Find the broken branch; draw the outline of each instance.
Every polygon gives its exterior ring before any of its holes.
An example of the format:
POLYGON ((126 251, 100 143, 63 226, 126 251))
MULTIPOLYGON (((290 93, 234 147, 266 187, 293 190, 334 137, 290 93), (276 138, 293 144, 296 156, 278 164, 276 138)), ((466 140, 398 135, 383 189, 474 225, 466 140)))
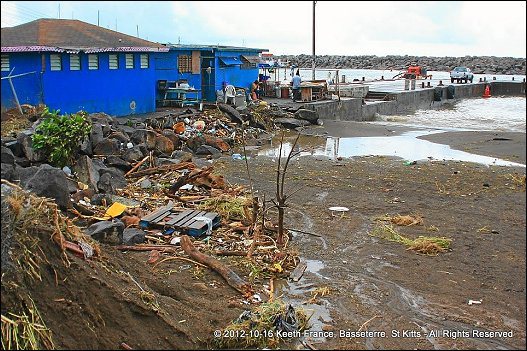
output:
POLYGON ((252 294, 252 290, 249 284, 243 280, 233 271, 222 263, 216 259, 206 255, 198 251, 194 246, 188 236, 182 235, 180 244, 183 250, 192 258, 200 263, 204 264, 215 271, 223 277, 228 284, 236 290, 247 296, 252 294))

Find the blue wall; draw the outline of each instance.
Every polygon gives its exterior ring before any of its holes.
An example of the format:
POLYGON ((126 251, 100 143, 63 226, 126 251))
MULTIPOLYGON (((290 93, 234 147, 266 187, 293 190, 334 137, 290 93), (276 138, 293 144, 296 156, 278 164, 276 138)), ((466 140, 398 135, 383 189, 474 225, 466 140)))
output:
POLYGON ((155 111, 155 80, 151 54, 149 54, 149 68, 140 68, 140 57, 139 53, 134 53, 134 69, 125 69, 125 53, 118 53, 119 69, 109 70, 109 53, 98 53, 100 67, 96 70, 88 70, 88 55, 80 53, 81 71, 70 71, 69 54, 62 54, 63 69, 59 71, 50 71, 49 55, 47 55, 46 66, 46 71, 43 76, 44 96, 45 103, 52 109, 60 109, 62 113, 72 113, 81 110, 89 112, 104 112, 111 115, 120 116, 131 114, 155 111))
POLYGON ((249 89, 253 81, 257 80, 259 71, 258 67, 249 69, 242 69, 240 65, 229 66, 225 66, 220 62, 219 57, 236 57, 241 61, 241 55, 248 56, 257 56, 260 52, 248 51, 216 51, 216 69, 215 73, 216 79, 216 90, 222 89, 224 82, 234 86, 249 89))
MULTIPOLYGON (((192 55, 192 51, 186 50, 171 50, 167 53, 157 53, 153 55, 154 72, 156 84, 158 80, 176 81, 182 79, 186 79, 189 85, 194 87, 197 89, 201 89, 201 78, 200 74, 186 73, 179 73, 178 66, 178 59, 179 55, 192 55)), ((156 100, 163 97, 156 91, 156 100)), ((198 98, 202 97, 201 92, 198 98)))
MULTIPOLYGON (((24 76, 13 78, 12 82, 19 100, 20 104, 26 104, 37 105, 42 102, 41 53, 17 53, 15 54, 8 54, 10 63, 10 70, 14 70, 12 75, 22 74, 32 72, 36 72, 24 76)), ((2 111, 16 107, 16 103, 8 80, 5 79, 1 81, 1 99, 2 111)), ((10 74, 6 71, 2 71, 0 76, 4 77, 10 74)))
MULTIPOLYGON (((50 53, 44 53, 45 59, 45 67, 42 73, 42 53, 10 53, 10 67, 17 67, 13 74, 31 71, 37 71, 37 75, 32 75, 24 80, 17 78, 13 80, 20 102, 33 104, 44 103, 52 110, 60 109, 61 113, 72 113, 82 110, 89 112, 103 112, 117 116, 155 111, 155 100, 156 84, 152 56, 149 52, 149 68, 140 68, 140 53, 134 53, 134 69, 125 69, 125 53, 118 53, 119 69, 109 70, 109 53, 98 53, 100 67, 96 70, 88 70, 88 54, 80 53, 81 70, 75 71, 70 71, 70 55, 62 53, 62 71, 50 71, 50 53)), ((8 82, 2 82, 2 109, 14 106, 13 97, 8 82)), ((8 72, 2 72, 3 77, 8 72)))

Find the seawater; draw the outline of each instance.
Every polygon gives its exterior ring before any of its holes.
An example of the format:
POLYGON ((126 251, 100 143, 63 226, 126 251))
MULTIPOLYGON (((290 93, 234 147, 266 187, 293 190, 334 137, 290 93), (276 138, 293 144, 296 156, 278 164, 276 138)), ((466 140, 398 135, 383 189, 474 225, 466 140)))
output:
MULTIPOLYGON (((387 125, 396 124, 416 127, 421 130, 412 131, 396 136, 340 138, 330 137, 325 138, 315 137, 304 137, 300 139, 300 144, 297 151, 304 150, 299 156, 323 156, 332 158, 362 156, 393 156, 412 161, 421 160, 448 160, 472 162, 489 165, 525 167, 525 165, 495 158, 473 154, 458 150, 452 149, 447 145, 439 144, 418 138, 424 135, 456 130, 465 131, 509 131, 526 133, 526 97, 493 97, 488 99, 478 98, 460 100, 451 104, 446 104, 438 110, 419 110, 412 114, 396 116, 378 116, 378 122, 361 122, 387 125), (309 150, 305 150, 302 144, 311 146, 309 150)), ((278 157, 279 147, 263 148, 257 152, 259 156, 278 157)), ((287 156, 291 149, 292 144, 288 142, 282 146, 282 157, 287 156)))
POLYGON ((384 124, 389 123, 406 125, 411 126, 418 126, 437 128, 448 130, 472 130, 479 131, 483 130, 496 131, 526 132, 526 97, 492 97, 487 99, 481 98, 462 99, 453 103, 445 103, 441 108, 433 110, 419 110, 414 113, 405 115, 385 116, 381 115, 377 116, 376 121, 384 124))

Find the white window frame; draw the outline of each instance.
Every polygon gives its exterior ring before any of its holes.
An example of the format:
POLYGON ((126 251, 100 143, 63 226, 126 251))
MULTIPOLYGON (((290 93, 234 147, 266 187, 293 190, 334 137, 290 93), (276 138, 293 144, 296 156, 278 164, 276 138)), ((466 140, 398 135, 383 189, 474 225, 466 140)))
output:
POLYGON ((125 64, 126 69, 133 69, 134 67, 134 54, 125 54, 125 58, 126 66, 125 64))
POLYGON ((98 54, 88 54, 88 69, 91 70, 98 70, 99 68, 99 59, 98 54))
POLYGON ((140 54, 140 67, 141 69, 145 69, 149 68, 149 55, 147 54, 140 54))
POLYGON ((78 54, 70 54, 70 70, 73 71, 77 71, 81 70, 81 62, 80 55, 78 54))
POLYGON ((9 72, 10 70, 10 58, 8 54, 2 54, 1 57, 1 71, 5 71, 9 72))
POLYGON ((110 70, 114 70, 119 69, 119 55, 117 54, 109 54, 109 68, 110 70))
POLYGON ((50 54, 50 71, 61 71, 62 69, 62 55, 58 54, 50 54))

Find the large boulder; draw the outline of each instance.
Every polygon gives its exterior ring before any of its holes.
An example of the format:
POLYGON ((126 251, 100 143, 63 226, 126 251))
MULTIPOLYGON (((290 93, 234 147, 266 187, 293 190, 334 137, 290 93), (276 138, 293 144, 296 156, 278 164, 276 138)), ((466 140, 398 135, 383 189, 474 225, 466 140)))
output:
POLYGON ((136 129, 133 133, 130 138, 132 142, 134 145, 143 144, 143 143, 147 145, 148 150, 153 150, 155 147, 155 138, 157 134, 155 131, 148 129, 136 129))
POLYGON ((96 145, 93 151, 95 155, 109 155, 118 154, 120 150, 120 143, 118 140, 114 139, 103 139, 103 140, 96 144, 96 145))
POLYGON ((144 242, 145 242, 145 240, 146 232, 140 229, 136 228, 127 228, 123 230, 122 239, 122 244, 125 245, 131 245, 140 244, 144 242))
POLYGON ((101 242, 108 243, 118 244, 122 243, 124 227, 125 227, 123 222, 117 219, 110 221, 103 221, 93 224, 84 231, 94 239, 101 242))
POLYGON ((15 163, 15 157, 12 151, 8 148, 2 145, 1 148, 1 163, 4 164, 4 163, 14 165, 15 163))
POLYGON ((162 154, 169 155, 174 151, 174 145, 172 141, 167 137, 162 135, 158 135, 155 139, 155 150, 160 153, 162 154))
POLYGON ((124 172, 126 172, 132 168, 129 162, 128 162, 117 156, 113 155, 109 155, 106 159, 106 165, 110 167, 114 167, 123 171, 124 172))
POLYGON ((200 146, 205 145, 211 146, 224 152, 230 150, 230 146, 222 139, 214 136, 206 135, 202 135, 200 136, 196 136, 192 137, 187 140, 187 146, 196 153, 200 146))
POLYGON ((181 140, 180 139, 173 130, 169 129, 165 129, 162 131, 162 135, 170 139, 172 142, 174 146, 174 148, 178 148, 181 144, 181 140))
POLYGON ((216 148, 213 147, 208 145, 202 145, 196 150, 196 154, 199 155, 210 155, 217 156, 221 155, 221 151, 216 148))
POLYGON ((229 105, 222 103, 218 103, 218 108, 228 116, 231 120, 232 121, 241 124, 245 121, 244 120, 240 113, 236 109, 229 105))
POLYGON ((116 129, 129 136, 130 136, 134 133, 135 129, 136 128, 126 125, 119 124, 115 126, 116 129))
POLYGON ((103 132, 101 124, 97 123, 92 124, 92 129, 90 133, 89 138, 93 146, 95 146, 104 139, 103 132))
POLYGON ((78 180, 83 183, 89 185, 87 186, 97 192, 98 190, 97 184, 100 178, 99 172, 94 165, 90 157, 84 155, 79 157, 73 169, 75 173, 76 172, 78 180))
POLYGON ((79 151, 81 154, 88 155, 93 155, 93 148, 91 139, 89 137, 87 138, 86 138, 79 143, 79 151))
POLYGON ((127 182, 123 175, 117 172, 108 172, 109 169, 105 169, 105 173, 101 174, 99 181, 97 185, 100 192, 110 194, 115 194, 117 189, 121 189, 127 187, 127 182))
POLYGON ((191 162, 193 157, 192 153, 183 151, 181 150, 177 150, 173 152, 170 157, 178 163, 183 162, 191 162))
POLYGON ((140 147, 136 145, 129 149, 128 149, 123 153, 122 158, 126 161, 130 163, 133 163, 139 161, 143 159, 144 155, 142 152, 140 147))
POLYGON ((4 180, 12 181, 15 179, 15 175, 16 167, 14 163, 13 164, 9 163, 1 163, 1 179, 6 179, 4 180))
POLYGON ((17 173, 20 180, 20 185, 24 188, 35 193, 36 195, 55 199, 55 201, 60 208, 65 209, 71 207, 70 194, 68 186, 68 180, 65 174, 61 169, 55 168, 47 164, 43 164, 39 167, 17 168, 17 173))
POLYGON ((17 139, 18 142, 21 146, 23 150, 25 157, 31 162, 36 162, 43 161, 45 157, 44 153, 42 151, 34 149, 32 139, 33 132, 29 130, 26 130, 19 133, 17 139))
POLYGON ((313 124, 316 124, 319 117, 318 113, 315 111, 310 110, 306 109, 299 109, 294 113, 295 118, 308 121, 313 124))
POLYGON ((274 118, 274 123, 280 124, 284 127, 286 128, 293 129, 307 126, 312 124, 309 121, 296 119, 294 118, 274 118))
POLYGON ((5 147, 6 147, 11 150, 14 155, 18 157, 24 157, 24 151, 22 146, 16 139, 14 140, 10 140, 5 142, 5 147))
POLYGON ((118 131, 114 131, 116 132, 112 132, 109 136, 108 134, 108 139, 115 139, 125 144, 129 142, 130 141, 130 137, 122 132, 118 131))

